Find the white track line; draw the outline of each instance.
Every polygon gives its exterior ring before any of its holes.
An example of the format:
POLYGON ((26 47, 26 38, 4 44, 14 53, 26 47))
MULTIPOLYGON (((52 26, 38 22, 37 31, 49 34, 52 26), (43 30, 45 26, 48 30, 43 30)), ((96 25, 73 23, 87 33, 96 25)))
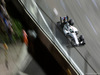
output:
POLYGON ((95 0, 92 0, 93 4, 96 6, 97 10, 98 8, 97 4, 95 0))
POLYGON ((58 12, 56 8, 53 9, 53 10, 57 17, 58 13, 58 12))
POLYGON ((80 7, 82 7, 79 1, 80 0, 77 0, 78 3, 80 7))
POLYGON ((87 21, 88 19, 89 24, 92 28, 96 35, 97 35, 97 33, 91 22, 87 16, 86 17, 87 21))
POLYGON ((63 1, 64 0, 60 0, 60 2, 62 6, 63 7, 65 12, 67 12, 65 4, 63 1))

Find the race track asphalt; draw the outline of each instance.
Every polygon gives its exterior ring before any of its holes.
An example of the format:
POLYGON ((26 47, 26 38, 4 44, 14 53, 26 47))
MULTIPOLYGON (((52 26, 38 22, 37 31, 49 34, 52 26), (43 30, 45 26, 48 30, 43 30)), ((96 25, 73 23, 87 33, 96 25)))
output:
POLYGON ((82 71, 86 74, 92 74, 96 73, 100 74, 100 53, 99 55, 100 51, 100 27, 99 23, 100 19, 100 1, 98 0, 36 0, 36 2, 39 6, 42 12, 43 13, 45 18, 51 29, 53 28, 51 27, 55 27, 55 35, 66 50, 72 58, 82 71), (64 35, 58 28, 54 26, 59 20, 60 18, 58 17, 62 16, 66 16, 67 15, 70 17, 68 18, 74 19, 75 23, 75 27, 77 27, 79 31, 79 34, 82 34, 84 36, 86 43, 86 45, 85 46, 75 47, 68 47, 69 43, 68 45, 68 41, 67 39, 64 35), (52 21, 48 21, 50 20, 47 18, 49 17, 52 21), (57 12, 54 12, 56 8, 57 12), (45 14, 48 15, 48 17, 45 16, 45 14))

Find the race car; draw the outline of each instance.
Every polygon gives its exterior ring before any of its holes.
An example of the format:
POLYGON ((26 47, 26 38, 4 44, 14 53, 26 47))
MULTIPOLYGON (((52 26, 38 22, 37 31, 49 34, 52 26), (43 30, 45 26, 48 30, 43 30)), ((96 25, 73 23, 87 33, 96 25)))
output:
POLYGON ((85 45, 85 41, 83 36, 81 34, 78 38, 78 32, 79 32, 77 28, 72 25, 71 26, 68 20, 64 23, 62 22, 61 24, 60 22, 61 26, 63 23, 63 31, 65 35, 66 36, 67 36, 71 42, 73 46, 85 45))

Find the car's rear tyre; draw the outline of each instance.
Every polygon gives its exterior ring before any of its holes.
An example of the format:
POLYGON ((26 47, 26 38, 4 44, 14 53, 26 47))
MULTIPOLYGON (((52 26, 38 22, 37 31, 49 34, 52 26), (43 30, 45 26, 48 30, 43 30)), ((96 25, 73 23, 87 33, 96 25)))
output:
POLYGON ((83 36, 81 35, 80 34, 79 41, 80 45, 85 45, 86 44, 83 36))
POLYGON ((60 16, 60 21, 62 25, 62 18, 60 16))

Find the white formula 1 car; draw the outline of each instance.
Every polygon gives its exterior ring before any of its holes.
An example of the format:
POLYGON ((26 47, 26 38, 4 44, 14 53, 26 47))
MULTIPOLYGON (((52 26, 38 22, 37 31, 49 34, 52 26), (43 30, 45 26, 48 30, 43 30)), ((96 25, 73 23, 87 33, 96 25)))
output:
MULTIPOLYGON (((79 32, 77 28, 72 25, 75 24, 71 22, 69 23, 68 19, 67 22, 65 20, 59 24, 63 25, 62 29, 63 27, 63 31, 65 35, 66 36, 67 36, 71 42, 73 46, 85 45, 84 37, 81 35, 78 37, 78 32, 79 32), (63 24, 63 22, 64 22, 64 23, 63 24)), ((62 18, 62 19, 66 19, 67 18, 62 18)), ((61 21, 61 17, 60 20, 61 21)))

